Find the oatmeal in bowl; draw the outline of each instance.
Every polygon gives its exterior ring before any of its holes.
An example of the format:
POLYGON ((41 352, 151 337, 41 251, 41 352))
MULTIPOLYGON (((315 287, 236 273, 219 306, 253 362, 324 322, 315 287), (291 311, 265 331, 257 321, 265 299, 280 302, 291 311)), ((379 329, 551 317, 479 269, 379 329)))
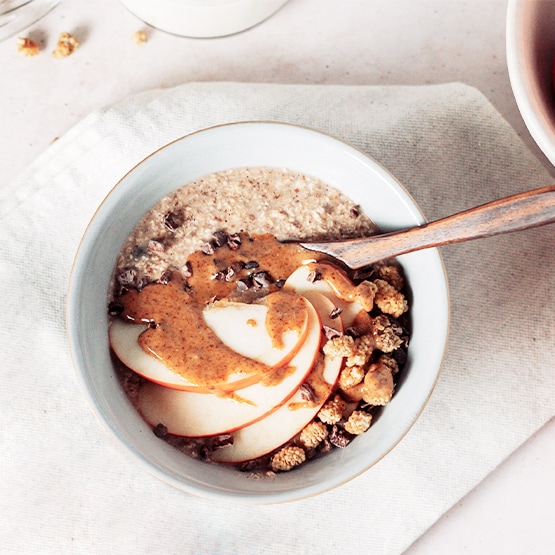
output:
POLYGON ((446 340, 448 313, 447 287, 442 262, 436 250, 414 253, 353 271, 326 256, 303 249, 296 241, 357 237, 423 223, 422 216, 410 197, 381 166, 343 142, 313 131, 285 124, 241 123, 208 129, 180 139, 150 156, 122 180, 103 203, 84 237, 71 279, 68 309, 70 343, 76 367, 95 410, 122 446, 155 475, 187 491, 206 496, 225 496, 260 504, 297 499, 333 488, 366 470, 393 448, 416 420, 435 384, 446 340), (100 322, 105 334, 90 332, 100 322))

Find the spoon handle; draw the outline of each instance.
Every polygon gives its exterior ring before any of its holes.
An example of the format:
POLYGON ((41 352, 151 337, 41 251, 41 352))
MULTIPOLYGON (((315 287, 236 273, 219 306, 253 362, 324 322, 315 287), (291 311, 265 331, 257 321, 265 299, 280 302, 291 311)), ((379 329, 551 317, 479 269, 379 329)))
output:
POLYGON ((301 243, 305 248, 328 254, 342 261, 353 269, 359 268, 388 258, 426 248, 434 247, 541 226, 555 222, 555 185, 552 185, 500 199, 408 230, 372 236, 367 238, 323 243, 301 243))

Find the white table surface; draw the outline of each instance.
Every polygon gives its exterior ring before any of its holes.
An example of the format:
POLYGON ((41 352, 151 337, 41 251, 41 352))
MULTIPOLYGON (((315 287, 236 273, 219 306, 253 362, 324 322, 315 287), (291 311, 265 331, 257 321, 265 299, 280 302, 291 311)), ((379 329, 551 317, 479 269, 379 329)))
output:
MULTIPOLYGON (((66 0, 24 34, 39 40, 44 49, 38 57, 26 58, 17 52, 15 37, 0 44, 0 189, 53 141, 94 109, 141 91, 159 87, 169 87, 189 81, 229 81, 291 83, 391 85, 419 85, 458 81, 474 86, 486 96, 555 176, 554 170, 534 145, 520 116, 512 94, 505 61, 505 0, 292 0, 273 17, 252 30, 224 39, 191 39, 175 37, 145 26, 115 0, 66 0), (81 44, 76 54, 59 61, 50 55, 60 31, 75 33, 81 44), (133 32, 146 28, 149 42, 139 46, 131 40, 133 32)), ((406 552, 411 555, 432 553, 467 554, 555 554, 553 523, 555 519, 555 422, 554 418, 436 523, 433 527, 406 552)))

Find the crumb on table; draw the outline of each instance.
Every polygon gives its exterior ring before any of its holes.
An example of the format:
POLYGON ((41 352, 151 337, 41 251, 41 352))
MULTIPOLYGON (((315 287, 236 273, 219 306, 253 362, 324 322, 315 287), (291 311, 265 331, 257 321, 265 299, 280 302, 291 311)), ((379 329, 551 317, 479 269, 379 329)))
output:
POLYGON ((79 42, 76 37, 66 32, 62 32, 59 36, 56 48, 53 52, 53 56, 58 59, 64 58, 69 56, 79 47, 79 42))
POLYGON ((39 55, 40 47, 39 43, 27 37, 18 37, 17 42, 18 53, 19 52, 28 57, 39 55))

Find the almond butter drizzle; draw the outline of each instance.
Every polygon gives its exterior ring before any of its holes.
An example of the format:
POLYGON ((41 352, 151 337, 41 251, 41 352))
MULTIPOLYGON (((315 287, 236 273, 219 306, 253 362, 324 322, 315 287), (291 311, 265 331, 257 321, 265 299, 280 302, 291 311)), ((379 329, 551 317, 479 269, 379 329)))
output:
MULTIPOLYGON (((225 395, 225 386, 230 377, 252 383, 259 381, 265 385, 273 385, 280 382, 295 369, 289 366, 274 368, 240 355, 227 347, 205 323, 202 313, 204 306, 213 300, 227 297, 237 290, 236 278, 229 281, 214 279, 214 275, 238 261, 245 263, 256 259, 261 270, 268 271, 274 280, 287 278, 290 273, 308 258, 314 259, 313 255, 298 245, 279 243, 271 234, 249 238, 243 237, 240 248, 234 251, 225 246, 217 249, 212 256, 197 251, 188 258, 193 275, 185 282, 176 271, 168 284, 153 283, 146 286, 140 291, 129 291, 119 299, 124 307, 122 317, 134 322, 152 324, 139 337, 139 344, 147 352, 159 359, 190 383, 225 395)), ((301 333, 307 317, 306 306, 303 298, 291 291, 282 291, 273 285, 266 289, 265 299, 268 309, 265 325, 275 347, 283 348, 283 333, 289 329, 301 333)), ((246 270, 240 270, 239 275, 247 275, 246 270)))

